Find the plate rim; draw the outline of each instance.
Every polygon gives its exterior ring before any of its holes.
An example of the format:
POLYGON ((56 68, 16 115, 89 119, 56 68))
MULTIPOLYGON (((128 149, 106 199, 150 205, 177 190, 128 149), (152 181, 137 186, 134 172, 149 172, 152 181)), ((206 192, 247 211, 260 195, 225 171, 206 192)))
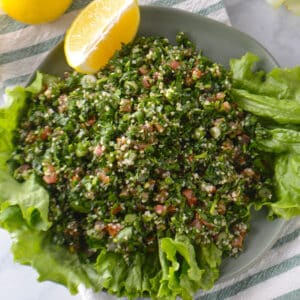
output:
MULTIPOLYGON (((155 5, 139 5, 141 11, 141 15, 144 13, 149 13, 153 11, 157 13, 165 12, 170 12, 178 14, 184 15, 185 18, 191 17, 200 19, 209 24, 212 24, 233 33, 249 40, 253 43, 257 45, 267 54, 268 58, 272 61, 275 66, 280 67, 279 63, 277 61, 265 46, 260 42, 250 35, 234 27, 228 25, 224 23, 199 14, 182 9, 178 8, 161 6, 155 5)), ((221 272, 219 278, 215 282, 213 287, 218 283, 224 282, 234 278, 234 277, 239 276, 259 262, 262 258, 272 247, 281 235, 289 221, 282 218, 276 218, 277 222, 276 227, 277 227, 276 234, 272 236, 272 237, 262 251, 241 268, 236 271, 232 272, 228 274, 222 274, 221 272)), ((25 86, 28 86, 34 79, 36 75, 36 72, 46 66, 48 61, 54 53, 63 47, 64 39, 62 39, 58 44, 53 47, 38 66, 32 73, 28 80, 26 81, 25 86)), ((242 252, 243 253, 247 251, 247 249, 242 252)), ((205 54, 206 57, 210 55, 205 54)), ((266 220, 270 223, 272 221, 266 220)), ((249 233, 251 235, 251 229, 249 233)), ((198 291, 196 294, 200 292, 198 291)))

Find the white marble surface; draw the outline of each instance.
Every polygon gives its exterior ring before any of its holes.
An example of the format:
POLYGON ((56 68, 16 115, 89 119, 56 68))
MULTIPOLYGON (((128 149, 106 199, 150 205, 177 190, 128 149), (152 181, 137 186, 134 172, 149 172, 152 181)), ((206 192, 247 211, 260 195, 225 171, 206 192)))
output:
POLYGON ((261 43, 274 57, 282 67, 292 67, 296 65, 300 65, 300 16, 296 16, 287 11, 284 6, 278 9, 273 8, 264 0, 224 0, 225 5, 233 26, 247 33, 261 43))
MULTIPOLYGON (((300 65, 300 18, 289 13, 283 8, 275 10, 266 4, 264 0, 224 0, 233 26, 249 34, 263 44, 273 55, 282 67, 291 67, 296 65, 300 65)), ((1 294, 0 299, 11 300, 79 300, 81 296, 71 296, 64 287, 48 282, 41 283, 37 282, 37 273, 29 267, 14 264, 9 249, 11 243, 8 234, 4 231, 0 229, 0 288, 1 294)))
POLYGON ((38 274, 30 267, 14 263, 13 258, 9 250, 11 243, 8 233, 0 228, 0 299, 7 300, 80 300, 81 298, 79 295, 75 296, 71 296, 67 289, 62 286, 49 282, 45 282, 41 283, 37 281, 38 274))

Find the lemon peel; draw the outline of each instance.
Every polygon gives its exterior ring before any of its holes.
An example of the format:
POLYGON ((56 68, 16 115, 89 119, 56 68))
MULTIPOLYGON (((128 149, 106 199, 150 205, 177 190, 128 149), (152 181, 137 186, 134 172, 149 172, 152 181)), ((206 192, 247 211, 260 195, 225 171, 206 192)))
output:
POLYGON ((77 17, 72 24, 66 35, 64 47, 66 59, 70 66, 79 72, 92 74, 96 72, 108 62, 110 58, 114 55, 115 51, 120 49, 122 44, 126 44, 133 40, 136 34, 140 20, 140 16, 138 4, 136 0, 95 0, 88 5, 77 17))
POLYGON ((68 8, 71 4, 73 0, 28 0, 24 1, 16 0, 0 0, 0 7, 7 15, 16 20, 23 23, 30 24, 38 24, 53 21, 63 14, 68 8))

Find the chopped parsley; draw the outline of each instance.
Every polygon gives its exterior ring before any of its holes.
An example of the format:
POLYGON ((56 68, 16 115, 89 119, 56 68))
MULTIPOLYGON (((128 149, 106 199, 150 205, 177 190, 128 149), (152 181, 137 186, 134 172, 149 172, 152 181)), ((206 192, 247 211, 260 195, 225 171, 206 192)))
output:
POLYGON ((249 228, 249 206, 256 201, 266 201, 272 199, 271 184, 255 142, 257 134, 263 135, 264 131, 255 117, 239 108, 230 96, 231 74, 222 66, 211 61, 196 50, 192 42, 180 32, 177 36, 177 45, 172 45, 166 38, 142 37, 127 45, 96 75, 84 75, 76 73, 65 73, 63 78, 47 77, 43 91, 29 100, 28 108, 21 121, 15 137, 16 148, 10 161, 15 179, 22 181, 34 173, 50 194, 49 220, 54 223, 50 229, 53 242, 65 246, 72 252, 77 252, 83 260, 94 262, 102 249, 120 253, 128 260, 137 252, 144 253, 157 252, 158 238, 185 235, 196 245, 214 244, 222 251, 224 256, 234 255, 242 249, 245 236, 249 228))

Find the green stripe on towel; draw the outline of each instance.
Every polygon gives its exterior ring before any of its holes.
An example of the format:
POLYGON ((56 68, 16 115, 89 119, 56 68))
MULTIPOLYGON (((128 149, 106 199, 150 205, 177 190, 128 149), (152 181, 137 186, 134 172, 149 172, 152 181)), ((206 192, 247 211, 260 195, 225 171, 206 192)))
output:
POLYGON ((10 78, 4 81, 3 86, 4 84, 4 87, 16 85, 27 82, 29 79, 31 75, 32 74, 24 74, 26 75, 21 75, 16 77, 10 78))
POLYGON ((300 229, 298 229, 294 231, 293 232, 282 237, 278 239, 274 245, 273 245, 272 249, 282 246, 282 245, 292 241, 299 237, 300 233, 300 229))
POLYGON ((23 48, 9 52, 4 53, 0 54, 0 65, 12 62, 19 60, 39 54, 47 51, 54 47, 57 43, 63 39, 63 35, 59 35, 59 36, 53 38, 37 44, 24 48, 23 48))
POLYGON ((242 291, 254 286, 262 282, 279 275, 288 271, 289 270, 294 268, 300 265, 300 254, 283 261, 278 264, 261 271, 250 276, 246 278, 224 288, 218 291, 207 294, 196 298, 196 300, 215 300, 224 299, 235 295, 242 291))
MULTIPOLYGON (((6 15, 1 15, 0 18, 0 24, 3 26, 0 31, 0 35, 6 34, 12 32, 13 32, 29 27, 29 25, 23 24, 14 20, 6 15), (4 27, 3 25, 4 23, 4 27)), ((74 1, 66 13, 71 12, 75 10, 80 9, 84 7, 90 2, 93 0, 77 0, 75 1, 74 1)))
POLYGON ((91 2, 93 1, 91 0, 75 0, 69 8, 66 13, 79 9, 83 8, 84 7, 91 2))
POLYGON ((204 8, 197 12, 202 16, 206 16, 219 10, 224 8, 224 5, 223 0, 222 0, 218 2, 205 8, 204 8))
POLYGON ((272 299, 275 300, 299 300, 300 298, 300 289, 299 289, 292 291, 279 297, 272 299))
POLYGON ((0 18, 0 22, 1 26, 0 35, 1 35, 12 32, 17 31, 25 28, 29 26, 24 24, 15 21, 8 16, 6 15, 1 15, 0 18))
POLYGON ((154 1, 150 4, 148 5, 158 5, 170 7, 181 3, 187 1, 185 0, 156 0, 158 1, 154 1))

